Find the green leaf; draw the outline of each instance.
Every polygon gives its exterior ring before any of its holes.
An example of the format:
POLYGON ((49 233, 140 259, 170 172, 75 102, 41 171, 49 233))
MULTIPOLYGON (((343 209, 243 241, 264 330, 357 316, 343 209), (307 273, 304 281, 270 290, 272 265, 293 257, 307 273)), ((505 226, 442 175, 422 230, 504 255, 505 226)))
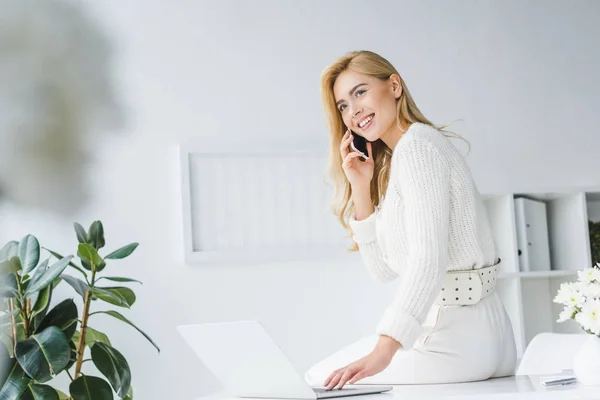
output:
POLYGON ((104 260, 102 260, 102 262, 96 266, 97 273, 98 272, 99 272, 103 270, 105 268, 106 264, 104 260))
POLYGON ((47 328, 53 326, 58 328, 63 331, 67 339, 71 339, 77 328, 78 314, 77 306, 71 298, 64 300, 55 306, 46 316, 42 321, 36 332, 41 332, 47 328))
POLYGON ((6 313, 0 316, 0 324, 3 324, 10 321, 11 318, 9 317, 17 315, 20 311, 19 309, 14 309, 16 310, 6 312, 6 313))
POLYGON ((83 226, 76 222, 74 224, 74 228, 76 233, 77 239, 79 243, 87 243, 87 234, 83 226))
POLYGON ((114 348, 104 343, 99 342, 91 348, 91 353, 92 359, 94 364, 97 368, 108 380, 116 393, 122 398, 127 395, 128 392, 131 385, 131 372, 127 361, 123 355, 114 348))
POLYGON ((121 277, 100 277, 100 278, 95 281, 97 282, 102 279, 106 279, 111 281, 122 282, 137 282, 141 284, 143 283, 141 281, 129 278, 121 277))
POLYGON ((114 399, 112 390, 109 384, 104 380, 97 377, 86 375, 82 375, 71 382, 69 389, 70 393, 74 400, 110 400, 114 399))
POLYGON ((81 259, 81 261, 82 267, 89 271, 93 270, 92 269, 92 267, 91 263, 84 259, 81 259))
POLYGON ((17 256, 15 256, 8 259, 6 259, 1 262, 0 263, 0 273, 4 275, 8 275, 12 273, 16 274, 16 273, 21 269, 20 262, 17 256), (16 260, 12 261, 12 259, 13 258, 16 260))
MULTIPOLYGON (((7 333, 1 330, 0 331, 0 342, 2 342, 7 353, 12 355, 13 344, 12 337, 7 333)), ((1 372, 1 367, 0 370, 1 372)), ((1 380, 0 383, 2 382, 1 380)))
POLYGON ((140 243, 131 243, 111 253, 104 258, 107 259, 122 259, 127 257, 136 249, 139 244, 140 243))
POLYGON ((18 256, 14 256, 9 259, 8 260, 8 264, 5 264, 4 268, 4 272, 7 274, 12 274, 10 273, 16 274, 22 271, 22 266, 21 261, 18 256))
POLYGON ((37 265, 39 261, 40 255, 40 248, 38 240, 32 235, 26 235, 19 244, 18 249, 18 257, 20 258, 23 269, 23 271, 25 274, 34 269, 37 265))
POLYGON ((150 337, 130 321, 118 312, 111 310, 107 311, 98 311, 91 314, 93 314, 102 313, 107 314, 126 323, 130 325, 140 332, 151 344, 160 352, 159 348, 150 337))
MULTIPOLYGON (((12 324, 11 322, 7 322, 1 325, 0 324, 0 329, 12 329, 12 324)), ((19 323, 15 323, 15 325, 23 325, 23 322, 17 322, 19 323)))
POLYGON ((24 293, 24 297, 29 300, 30 304, 33 306, 35 305, 39 297, 40 291, 36 291, 28 292, 27 290, 30 285, 33 278, 32 277, 38 274, 42 274, 48 267, 49 259, 45 260, 21 280, 21 289, 24 293))
POLYGON ((39 293, 37 300, 34 304, 34 306, 31 311, 31 317, 35 317, 37 315, 41 313, 48 308, 52 290, 52 286, 50 284, 37 293, 39 293))
POLYGON ((9 371, 9 361, 12 356, 12 338, 9 337, 4 330, 5 329, 0 329, 0 339, 4 347, 0 346, 0 386, 5 380, 8 375, 9 371))
POLYGON ((127 287, 121 287, 105 287, 99 288, 110 292, 117 296, 127 303, 130 308, 134 304, 136 300, 136 296, 133 290, 127 287))
MULTIPOLYGON (((87 281, 87 275, 85 271, 84 271, 79 267, 71 261, 68 265, 74 268, 83 274, 87 281)), ((62 255, 46 248, 43 248, 52 254, 53 256, 59 260, 64 258, 62 255)))
POLYGON ((99 249, 105 246, 104 232, 102 223, 99 221, 94 221, 91 225, 88 234, 87 239, 87 243, 91 244, 95 249, 99 249))
POLYGON ((20 400, 59 400, 59 396, 55 389, 48 385, 45 385, 30 383, 19 399, 20 400))
MULTIPOLYGON (((14 351, 14 346, 12 337, 13 331, 12 324, 9 322, 0 325, 0 339, 10 354, 13 355, 14 351)), ((24 323, 21 314, 14 315, 15 320, 16 340, 21 340, 25 339, 24 323)))
POLYGON ((66 367, 64 368, 67 370, 69 369, 74 365, 77 360, 77 346, 73 341, 69 341, 69 345, 71 350, 70 354, 70 358, 68 363, 66 367))
POLYGON ((29 276, 27 277, 29 278, 24 280, 31 280, 34 276, 40 273, 42 273, 49 268, 50 257, 49 257, 43 261, 38 265, 31 270, 26 274, 24 273, 26 272, 21 272, 21 275, 25 275, 29 276))
POLYGON ((33 335, 28 339, 17 341, 15 348, 15 353, 16 357, 24 371, 31 377, 37 381, 43 383, 48 381, 64 370, 69 361, 71 349, 67 338, 63 332, 57 327, 52 326, 39 333, 33 335))
MULTIPOLYGON (((112 347, 112 345, 107 335, 88 326, 86 329, 85 345, 91 349, 97 342, 101 342, 106 344, 112 347)), ((76 331, 72 339, 74 343, 78 344, 80 336, 80 332, 76 331)))
POLYGON ((18 286, 17 282, 17 278, 15 274, 10 274, 7 276, 2 278, 0 284, 0 297, 7 298, 15 298, 19 296, 18 286))
POLYGON ((36 292, 42 289, 51 284, 54 279, 62 273, 69 263, 73 256, 67 256, 46 269, 45 270, 41 270, 33 276, 27 288, 26 295, 36 292))
POLYGON ((59 400, 69 400, 69 396, 63 392, 57 389, 55 389, 58 394, 59 398, 59 400))
POLYGON ((97 343, 103 343, 111 346, 111 343, 107 335, 88 326, 86 329, 86 336, 85 341, 87 346, 91 348, 97 343))
POLYGON ((94 287, 90 289, 94 295, 100 299, 114 305, 122 307, 129 308, 133 305, 136 299, 134 292, 130 289, 126 287, 94 287))
POLYGON ((80 333, 79 330, 75 330, 75 331, 71 339, 71 342, 78 346, 79 341, 80 337, 80 333))
MULTIPOLYGON (((90 271, 92 270, 92 266, 90 262, 84 259, 81 259, 82 266, 86 269, 90 271)), ((103 259, 102 262, 98 265, 96 267, 96 271, 98 272, 103 270, 106 265, 103 259)))
MULTIPOLYGON (((20 313, 14 316, 16 328, 17 340, 21 340, 25 339, 24 324, 23 319, 20 313)), ((12 341, 12 327, 10 323, 6 323, 0 326, 0 332, 2 332, 8 336, 11 339, 9 349, 13 348, 12 341)))
POLYGON ((19 243, 16 241, 9 241, 0 251, 0 261, 3 261, 9 259, 13 257, 18 256, 18 247, 19 243))
POLYGON ((5 376, 1 376, 2 380, 0 380, 4 385, 0 388, 0 400, 9 400, 18 399, 20 395, 26 388, 29 382, 29 379, 22 369, 18 362, 14 359, 11 358, 6 364, 3 369, 0 369, 3 375, 6 374, 5 376))
MULTIPOLYGON (((51 302, 52 298, 53 290, 52 284, 43 289, 48 291, 48 300, 46 305, 42 310, 38 312, 36 310, 36 313, 33 318, 33 333, 37 332, 38 328, 43 320, 45 318, 50 307, 51 302)), ((59 280, 60 280, 60 277, 55 278, 59 280)), ((38 302, 40 301, 38 298, 38 302)))
POLYGON ((131 385, 128 393, 123 399, 124 400, 133 400, 133 388, 131 385))
POLYGON ((89 286, 84 282, 79 279, 76 278, 69 275, 64 275, 64 274, 60 276, 64 281, 74 288, 77 293, 80 294, 84 299, 85 297, 86 292, 89 288, 89 286))
POLYGON ((83 243, 78 245, 78 255, 84 260, 96 266, 100 265, 103 261, 101 257, 98 254, 97 250, 89 244, 83 243))

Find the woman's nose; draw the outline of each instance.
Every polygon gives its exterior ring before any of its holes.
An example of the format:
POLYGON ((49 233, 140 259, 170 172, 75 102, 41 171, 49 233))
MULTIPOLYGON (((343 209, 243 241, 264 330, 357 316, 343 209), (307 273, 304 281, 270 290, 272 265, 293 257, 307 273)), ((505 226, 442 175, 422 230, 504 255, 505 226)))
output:
POLYGON ((350 109, 350 115, 353 117, 359 115, 363 108, 358 105, 351 105, 353 104, 349 105, 350 109))

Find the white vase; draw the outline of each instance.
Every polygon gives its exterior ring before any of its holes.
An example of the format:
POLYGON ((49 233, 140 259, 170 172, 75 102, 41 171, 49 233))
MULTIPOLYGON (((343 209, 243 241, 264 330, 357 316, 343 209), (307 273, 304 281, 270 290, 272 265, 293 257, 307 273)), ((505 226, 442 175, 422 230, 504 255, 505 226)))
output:
POLYGON ((587 338, 575 356, 573 362, 573 370, 578 381, 584 385, 600 385, 600 337, 592 334, 589 334, 587 338))

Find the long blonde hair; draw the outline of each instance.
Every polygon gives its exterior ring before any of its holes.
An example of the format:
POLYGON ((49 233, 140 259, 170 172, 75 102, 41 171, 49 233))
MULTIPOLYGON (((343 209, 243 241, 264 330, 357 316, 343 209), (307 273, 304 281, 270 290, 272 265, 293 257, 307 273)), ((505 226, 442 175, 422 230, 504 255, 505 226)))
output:
MULTIPOLYGON (((390 62, 374 52, 364 50, 350 52, 342 56, 322 72, 320 80, 320 91, 330 138, 330 145, 327 172, 333 183, 334 194, 331 209, 348 233, 348 237, 352 238, 352 231, 347 221, 354 211, 354 206, 351 202, 352 188, 342 168, 339 148, 346 128, 337 107, 333 89, 334 82, 342 72, 349 70, 387 81, 393 73, 399 76, 402 88, 401 96, 397 101, 397 112, 396 123, 400 129, 405 130, 405 126, 417 122, 429 125, 443 133, 445 136, 459 138, 468 143, 470 152, 470 143, 459 135, 444 130, 448 125, 436 126, 421 113, 414 101, 405 83, 398 72, 390 62)), ((382 197, 388 187, 392 150, 380 139, 372 143, 372 155, 374 163, 374 173, 370 185, 370 194, 373 206, 378 206, 382 197)), ((354 242, 349 251, 358 251, 358 244, 354 242)))

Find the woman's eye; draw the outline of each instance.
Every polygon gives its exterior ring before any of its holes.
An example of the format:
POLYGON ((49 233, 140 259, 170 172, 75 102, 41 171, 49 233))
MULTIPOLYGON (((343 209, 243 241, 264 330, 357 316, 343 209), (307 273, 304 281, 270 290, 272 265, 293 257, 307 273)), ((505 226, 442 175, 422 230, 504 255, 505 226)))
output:
MULTIPOLYGON (((361 95, 367 91, 368 90, 360 89, 354 93, 355 97, 359 97, 357 96, 361 95)), ((341 105, 339 108, 339 111, 342 112, 344 111, 345 105, 341 105)))

